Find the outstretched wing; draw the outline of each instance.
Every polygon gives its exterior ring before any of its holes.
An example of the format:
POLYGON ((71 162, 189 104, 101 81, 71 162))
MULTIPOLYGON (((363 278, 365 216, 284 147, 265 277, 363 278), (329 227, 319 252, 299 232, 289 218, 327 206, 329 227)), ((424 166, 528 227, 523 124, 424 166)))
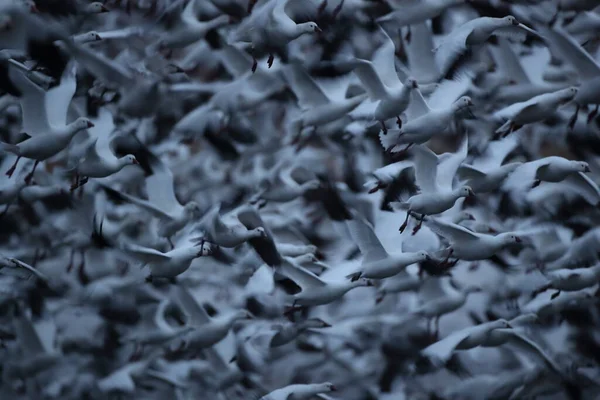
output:
POLYGON ((387 258, 388 254, 376 235, 372 226, 365 220, 356 214, 354 218, 346 221, 349 230, 352 237, 358 246, 363 256, 363 264, 369 263, 387 258))
POLYGON ((434 193, 438 192, 437 179, 438 156, 426 146, 420 145, 414 147, 415 157, 415 174, 416 182, 420 189, 424 193, 434 193))

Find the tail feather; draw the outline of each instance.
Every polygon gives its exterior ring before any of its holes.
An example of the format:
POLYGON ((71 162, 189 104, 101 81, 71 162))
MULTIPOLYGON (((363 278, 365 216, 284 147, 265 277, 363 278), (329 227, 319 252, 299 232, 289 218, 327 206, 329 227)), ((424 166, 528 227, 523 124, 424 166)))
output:
POLYGON ((380 131, 379 136, 379 140, 382 146, 386 151, 394 148, 396 144, 397 134, 395 134, 390 131, 387 132, 387 134, 382 131, 380 131))
POLYGON ((3 142, 0 142, 0 148, 2 151, 12 153, 18 156, 20 155, 20 150, 18 146, 19 145, 15 145, 3 142))

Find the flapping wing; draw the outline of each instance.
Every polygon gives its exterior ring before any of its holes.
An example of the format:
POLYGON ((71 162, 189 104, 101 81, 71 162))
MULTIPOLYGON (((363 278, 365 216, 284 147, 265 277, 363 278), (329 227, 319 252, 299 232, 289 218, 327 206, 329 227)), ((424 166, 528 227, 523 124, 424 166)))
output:
POLYGON ((60 127, 65 126, 67 122, 67 115, 70 103, 75 93, 77 86, 76 76, 77 70, 75 62, 70 62, 65 69, 59 85, 48 90, 45 97, 45 106, 48 114, 48 121, 51 126, 60 127))
POLYGON ((461 58, 465 57, 468 51, 467 41, 473 30, 473 26, 477 20, 472 20, 451 32, 440 44, 435 50, 435 55, 436 61, 441 72, 445 76, 461 58))
POLYGON ((409 42, 405 43, 405 47, 409 61, 411 72, 419 82, 434 82, 438 80, 440 76, 440 72, 436 64, 433 49, 434 48, 432 34, 430 29, 424 21, 410 26, 412 38, 409 42))
POLYGON ((373 100, 386 98, 387 94, 387 90, 378 73, 373 62, 366 60, 357 59, 355 62, 355 67, 354 71, 360 80, 371 99, 373 100))
POLYGON ((283 260, 277 249, 273 236, 269 228, 263 221, 258 212, 254 207, 247 206, 239 210, 237 215, 240 222, 249 230, 263 227, 266 237, 251 238, 248 242, 265 263, 270 266, 273 267, 281 265, 283 260))
POLYGON ((518 84, 525 84, 530 83, 530 80, 522 66, 517 56, 511 47, 509 41, 503 38, 499 38, 497 45, 490 46, 490 49, 495 62, 498 66, 499 70, 503 72, 506 77, 518 84))
POLYGON ((168 261, 172 258, 171 257, 159 251, 154 249, 141 246, 134 244, 123 244, 122 249, 136 258, 146 263, 151 263, 156 262, 156 263, 168 261))
POLYGON ((450 156, 445 158, 439 165, 437 169, 437 174, 436 183, 438 187, 445 191, 452 191, 452 183, 459 167, 467 156, 468 150, 468 136, 465 135, 465 137, 459 149, 454 153, 450 153, 450 156))
POLYGON ((585 174, 580 172, 570 175, 562 181, 562 185, 563 184, 569 187, 578 193, 590 204, 596 206, 600 201, 600 189, 596 183, 585 174))
POLYGON ((396 57, 395 54, 395 47, 394 43, 385 30, 380 27, 380 31, 384 37, 382 45, 376 51, 373 56, 372 62, 382 82, 386 87, 391 88, 398 87, 402 85, 399 79, 396 71, 395 62, 396 57))
POLYGON ((303 289, 307 289, 311 287, 322 287, 327 284, 314 274, 313 273, 298 265, 291 259, 285 256, 281 265, 281 272, 297 284, 303 289))
POLYGON ((182 207, 175 195, 174 186, 174 178, 172 173, 168 166, 158 157, 152 153, 148 151, 148 161, 153 172, 154 173, 146 178, 146 188, 149 201, 158 208, 171 215, 181 212, 182 207))
POLYGON ((533 355, 539 359, 541 359, 545 365, 554 372, 562 376, 565 374, 557 363, 536 343, 521 333, 513 329, 502 329, 499 331, 505 331, 510 334, 509 343, 526 352, 533 355))
POLYGON ((372 226, 366 221, 358 215, 355 215, 353 219, 346 221, 349 230, 352 237, 358 246, 363 256, 363 264, 384 259, 387 258, 388 254, 376 235, 372 226))
POLYGON ((434 232, 439 235, 448 239, 452 242, 457 241, 471 241, 479 239, 479 235, 476 233, 466 228, 456 224, 443 222, 443 221, 430 217, 427 222, 427 226, 434 232))
POLYGON ((112 151, 110 144, 111 144, 112 133, 115 127, 113 115, 108 109, 103 108, 98 111, 98 117, 93 120, 95 126, 87 130, 90 136, 97 138, 95 149, 98 156, 106 160, 116 159, 116 157, 112 151))
POLYGON ((46 92, 30 80, 26 76, 22 71, 9 64, 9 77, 14 84, 21 92, 20 103, 22 112, 23 128, 24 132, 31 136, 43 134, 50 132, 51 128, 45 103, 46 92))
POLYGON ((435 193, 438 191, 437 182, 437 178, 438 156, 426 146, 420 145, 414 147, 415 157, 415 174, 416 182, 420 189, 424 193, 435 193))
POLYGON ((138 198, 114 189, 99 182, 97 183, 110 195, 134 204, 142 208, 148 212, 159 218, 171 219, 171 216, 164 211, 157 207, 153 204, 148 201, 138 198))
POLYGON ((449 360, 455 350, 464 340, 468 338, 471 333, 471 327, 453 332, 453 333, 441 340, 429 346, 422 351, 422 354, 430 360, 435 365, 441 366, 449 360))
POLYGON ((186 287, 179 285, 173 285, 171 288, 171 294, 175 302, 177 302, 182 309, 190 316, 190 324, 193 326, 199 326, 210 322, 210 318, 205 310, 194 298, 186 287))
POLYGON ((330 101, 325 94, 300 65, 296 64, 291 64, 288 69, 286 69, 285 74, 291 87, 298 99, 300 106, 304 108, 312 108, 328 104, 330 101))
POLYGON ((457 176, 459 181, 464 182, 471 179, 481 179, 486 178, 487 174, 472 166, 473 165, 463 164, 459 166, 457 172, 457 176))
POLYGON ((550 46, 556 50, 555 54, 561 54, 564 60, 572 65, 578 72, 582 79, 587 80, 597 78, 600 74, 600 67, 593 57, 582 48, 573 37, 559 27, 552 29, 544 29, 540 32, 547 38, 550 46))
POLYGON ((224 66, 231 75, 238 78, 242 76, 247 75, 251 65, 252 65, 252 59, 244 52, 234 46, 225 44, 221 52, 221 60, 224 66))

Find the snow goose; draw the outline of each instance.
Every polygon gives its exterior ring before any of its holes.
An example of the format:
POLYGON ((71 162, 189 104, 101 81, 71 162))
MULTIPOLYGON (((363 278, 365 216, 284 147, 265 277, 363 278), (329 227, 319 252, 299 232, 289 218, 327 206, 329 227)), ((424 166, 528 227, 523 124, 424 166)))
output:
POLYGON ((221 216, 220 212, 221 206, 220 204, 211 209, 200 221, 199 226, 204 228, 206 232, 204 239, 218 246, 229 248, 233 248, 238 246, 253 238, 262 237, 266 236, 264 228, 258 227, 255 229, 247 229, 238 219, 237 210, 230 212, 225 216, 221 216))
POLYGON ((517 37, 521 36, 525 37, 527 33, 539 37, 541 36, 537 32, 518 22, 516 18, 512 16, 507 16, 503 18, 483 17, 470 20, 447 35, 435 50, 436 54, 436 59, 444 77, 452 77, 470 57, 477 53, 478 47, 484 44, 493 35, 501 35, 503 34, 517 37))
MULTIPOLYGON (((550 47, 555 49, 554 53, 558 55, 575 68, 579 76, 580 84, 576 95, 573 101, 576 105, 576 110, 569 122, 569 126, 572 130, 577 119, 580 106, 591 104, 600 104, 600 96, 598 95, 600 87, 600 65, 570 35, 559 27, 549 28, 544 27, 541 31, 546 38, 550 47)), ((598 114, 598 107, 588 114, 588 123, 598 114)))
POLYGON ((396 145, 407 144, 406 150, 414 144, 423 144, 436 135, 442 134, 449 129, 453 120, 457 117, 463 117, 467 114, 471 113, 470 109, 474 104, 470 97, 466 96, 459 97, 467 90, 470 81, 466 79, 461 82, 457 81, 445 81, 437 87, 426 102, 418 88, 412 90, 410 105, 406 111, 407 122, 403 123, 401 129, 391 129, 386 133, 381 131, 379 135, 380 142, 386 151, 399 153, 400 149, 396 149, 396 145))
POLYGON ((261 182, 262 188, 254 195, 250 201, 252 203, 256 203, 260 201, 269 202, 286 203, 294 200, 303 195, 310 190, 314 190, 320 187, 320 181, 309 171, 305 168, 297 165, 289 165, 289 161, 283 157, 273 168, 268 174, 267 178, 261 182), (300 184, 294 177, 296 176, 302 177, 305 174, 305 175, 314 177, 300 184))
MULTIPOLYGON (((425 0, 421 1, 411 0, 393 0, 391 4, 393 11, 377 19, 380 23, 389 23, 398 28, 405 26, 415 25, 436 17, 443 13, 446 9, 466 2, 466 0, 425 0)), ((410 28, 406 36, 407 41, 411 41, 411 33, 410 28)))
POLYGON ((56 40, 69 40, 65 27, 57 21, 37 13, 32 13, 25 8, 12 2, 3 2, 0 6, 1 23, 3 28, 0 34, 0 49, 16 50, 29 55, 39 66, 43 66, 49 75, 57 81, 64 74, 70 59, 61 51, 60 45, 54 44, 56 40))
POLYGON ((345 221, 353 238, 357 244, 363 256, 363 259, 359 270, 348 276, 354 281, 361 277, 369 279, 383 279, 393 276, 402 271, 408 266, 417 262, 429 260, 430 258, 427 252, 422 251, 411 253, 400 253, 389 254, 385 249, 378 238, 370 224, 359 216, 355 214, 354 219, 345 221))
POLYGON ((269 52, 268 66, 271 67, 274 60, 274 52, 285 52, 285 47, 290 41, 295 39, 304 34, 310 33, 321 32, 321 30, 315 22, 308 22, 297 24, 289 17, 288 12, 293 12, 298 5, 302 3, 297 0, 277 0, 263 2, 260 7, 253 11, 251 15, 242 22, 232 36, 231 42, 244 42, 252 44, 251 51, 254 59, 252 67, 253 73, 257 67, 257 62, 254 56, 255 51, 264 49, 269 52))
POLYGON ((300 400, 309 399, 314 397, 318 397, 319 394, 336 391, 336 387, 332 383, 326 382, 325 383, 311 384, 292 384, 275 390, 258 399, 261 400, 283 400, 296 399, 300 400))
POLYGON ((504 187, 509 189, 514 188, 522 188, 527 185, 534 188, 541 184, 541 182, 560 182, 572 176, 571 178, 581 182, 582 185, 595 185, 583 174, 590 171, 588 163, 581 161, 576 161, 557 156, 550 156, 522 164, 514 172, 505 182, 504 187))
POLYGON ((483 291, 480 287, 476 286, 457 287, 452 278, 446 276, 439 278, 432 278, 424 283, 419 290, 420 304, 410 311, 410 313, 403 318, 404 322, 412 321, 416 318, 426 318, 428 321, 428 331, 436 337, 437 337, 439 329, 439 321, 442 316, 450 313, 461 308, 466 302, 469 295, 483 291), (433 329, 429 329, 429 324, 431 324, 433 329))
POLYGON ((120 338, 122 343, 126 343, 133 342, 135 347, 131 359, 136 359, 142 355, 144 346, 161 346, 170 342, 177 338, 182 336, 194 330, 194 327, 189 325, 176 328, 171 327, 164 319, 164 314, 170 303, 170 299, 165 299, 160 302, 156 308, 151 310, 152 314, 152 326, 143 325, 143 329, 128 332, 120 338))
MULTIPOLYGON (((284 74, 287 78, 288 84, 298 99, 299 104, 301 108, 300 115, 292 120, 292 131, 297 135, 293 142, 297 142, 303 129, 309 127, 313 127, 313 134, 320 126, 332 123, 344 117, 358 106, 366 99, 366 95, 362 94, 347 98, 345 97, 345 93, 331 93, 328 95, 311 77, 300 64, 293 63, 285 70, 284 74)), ((340 80, 339 83, 341 88, 346 88, 348 82, 340 80)))
POLYGON ((191 201, 184 205, 179 202, 175 194, 174 182, 174 178, 172 173, 168 166, 161 161, 156 155, 148 152, 147 157, 153 172, 151 176, 146 177, 145 184, 148 200, 141 199, 111 188, 103 184, 102 186, 107 192, 112 193, 125 200, 138 206, 158 218, 161 222, 158 228, 158 235, 168 239, 186 226, 190 219, 197 219, 201 214, 201 210, 199 205, 195 202, 191 201))
POLYGON ((524 69, 521 61, 511 46, 509 41, 504 38, 498 38, 498 43, 489 47, 490 51, 498 70, 502 76, 490 91, 491 98, 505 104, 511 104, 523 102, 535 96, 563 89, 569 86, 569 82, 547 82, 543 80, 540 82, 532 81, 524 69))
POLYGON ((333 281, 322 279, 296 263, 293 259, 286 257, 280 268, 280 272, 288 277, 303 289, 293 296, 292 310, 295 310, 295 305, 306 306, 314 306, 328 304, 340 298, 349 291, 355 288, 363 286, 373 286, 371 281, 364 278, 360 278, 354 281, 345 280, 341 281, 337 280, 333 281))
POLYGON ((89 119, 81 117, 67 125, 66 123, 68 107, 76 89, 76 68, 73 62, 65 71, 60 85, 46 92, 33 83, 20 71, 11 68, 10 73, 14 83, 18 86, 23 93, 20 99, 23 121, 23 130, 31 137, 16 145, 1 144, 5 150, 17 155, 16 163, 7 171, 7 175, 11 176, 21 157, 30 158, 35 160, 34 166, 31 172, 25 179, 30 181, 37 166, 40 162, 52 157, 60 152, 68 146, 74 136, 81 131, 95 126, 89 119))
POLYGON ((70 172, 75 173, 74 183, 71 187, 72 191, 86 182, 88 178, 101 178, 109 176, 119 171, 126 166, 139 164, 134 155, 130 154, 123 157, 117 158, 114 153, 111 147, 113 137, 112 135, 115 126, 112 113, 108 110, 103 108, 98 111, 98 116, 94 121, 94 127, 88 130, 88 134, 91 136, 92 140, 84 156, 70 172), (80 177, 84 178, 80 181, 80 177))
POLYGON ((461 164, 457 171, 457 180, 472 188, 475 193, 487 193, 495 190, 500 187, 507 177, 523 164, 520 162, 515 162, 502 164, 506 158, 517 146, 517 139, 514 137, 510 137, 497 141, 490 142, 483 154, 475 158, 472 164, 461 164))
POLYGON ((432 218, 429 218, 427 226, 436 233, 448 240, 450 246, 441 252, 447 252, 446 261, 452 254, 459 259, 470 261, 482 260, 490 257, 505 247, 514 243, 521 243, 522 239, 515 233, 511 232, 502 233, 495 236, 474 232, 462 226, 432 218))
POLYGON ((192 294, 184 287, 171 288, 173 298, 180 306, 190 318, 190 323, 195 329, 183 337, 184 348, 189 349, 195 352, 201 349, 211 347, 226 337, 234 323, 240 320, 254 318, 247 310, 240 310, 223 313, 213 318, 209 317, 205 309, 200 306, 192 294))
POLYGON ((212 254, 211 244, 204 242, 195 245, 189 240, 181 240, 182 244, 165 253, 155 249, 134 244, 126 243, 122 244, 121 248, 124 252, 141 261, 144 266, 148 265, 150 272, 145 279, 150 282, 155 278, 166 278, 172 280, 189 269, 194 259, 212 254))
POLYGON ((405 230, 412 212, 420 214, 419 223, 413 230, 413 235, 419 230, 425 216, 439 214, 451 208, 459 198, 473 196, 473 190, 467 186, 463 186, 456 189, 451 188, 457 169, 466 157, 468 148, 468 140, 465 139, 457 153, 447 153, 439 157, 427 147, 419 146, 415 148, 415 172, 416 180, 421 192, 411 197, 405 202, 394 203, 394 206, 407 211, 406 219, 400 228, 400 233, 405 230))
POLYGON ((582 236, 578 237, 567 243, 564 253, 557 259, 547 263, 543 268, 547 271, 569 268, 578 268, 591 265, 598 261, 598 255, 600 248, 600 228, 593 228, 584 233, 582 236))
POLYGON ((363 186, 367 189, 369 194, 374 193, 381 189, 385 189, 397 179, 403 171, 407 170, 414 167, 413 160, 401 160, 403 161, 398 161, 379 168, 374 170, 370 175, 374 178, 365 182, 363 186))
POLYGON ((146 358, 140 361, 130 362, 123 365, 97 381, 97 388, 103 393, 112 393, 116 392, 129 393, 133 393, 136 388, 135 380, 143 377, 148 371, 152 364, 156 361, 163 355, 164 351, 159 348, 154 351, 146 358))
POLYGON ((573 291, 579 291, 595 285, 600 282, 600 265, 593 266, 595 267, 572 269, 560 269, 543 274, 549 282, 532 292, 532 297, 536 296, 540 293, 550 289, 554 289, 557 291, 550 296, 552 300, 558 296, 559 296, 562 291, 568 292, 573 291))
MULTIPOLYGON (((154 48, 167 48, 172 49, 185 47, 194 43, 205 37, 206 33, 212 29, 218 28, 225 25, 231 21, 229 15, 220 15, 213 19, 208 21, 199 21, 196 17, 197 0, 190 0, 182 10, 177 7, 172 7, 168 13, 164 13, 158 22, 165 23, 167 30, 154 45, 150 46, 154 48)), ((182 4, 182 2, 177 3, 182 4)))
POLYGON ((378 101, 373 115, 374 119, 380 122, 384 134, 388 133, 385 121, 390 118, 396 117, 398 128, 402 127, 400 116, 408 107, 410 100, 410 91, 418 87, 417 81, 413 78, 409 78, 403 83, 399 80, 395 64, 395 48, 394 43, 384 30, 380 29, 384 37, 383 43, 374 54, 372 60, 355 59, 356 66, 354 71, 361 81, 371 99, 378 101))
POLYGON ((576 87, 571 87, 548 93, 543 93, 523 102, 513 104, 494 113, 494 118, 501 120, 506 122, 496 130, 496 134, 504 136, 518 130, 524 125, 546 120, 553 116, 558 107, 567 103, 574 99, 577 95, 579 89, 576 87))
POLYGON ((492 331, 496 329, 511 328, 509 322, 503 319, 493 321, 471 326, 455 332, 422 350, 422 355, 428 359, 434 365, 439 367, 443 365, 449 360, 451 355, 457 350, 465 350, 477 347, 485 343, 490 336, 492 331))

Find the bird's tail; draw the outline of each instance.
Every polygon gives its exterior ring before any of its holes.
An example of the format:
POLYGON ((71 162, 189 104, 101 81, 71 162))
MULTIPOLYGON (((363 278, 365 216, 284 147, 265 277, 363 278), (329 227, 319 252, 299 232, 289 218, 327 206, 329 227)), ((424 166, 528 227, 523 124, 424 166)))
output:
POLYGON ((384 133, 382 129, 379 134, 379 140, 383 148, 387 151, 392 151, 396 145, 396 141, 397 135, 393 134, 390 132, 384 133))
POLYGON ((11 144, 3 142, 0 142, 0 150, 3 150, 1 151, 12 153, 18 156, 20 153, 19 147, 16 145, 11 144))

